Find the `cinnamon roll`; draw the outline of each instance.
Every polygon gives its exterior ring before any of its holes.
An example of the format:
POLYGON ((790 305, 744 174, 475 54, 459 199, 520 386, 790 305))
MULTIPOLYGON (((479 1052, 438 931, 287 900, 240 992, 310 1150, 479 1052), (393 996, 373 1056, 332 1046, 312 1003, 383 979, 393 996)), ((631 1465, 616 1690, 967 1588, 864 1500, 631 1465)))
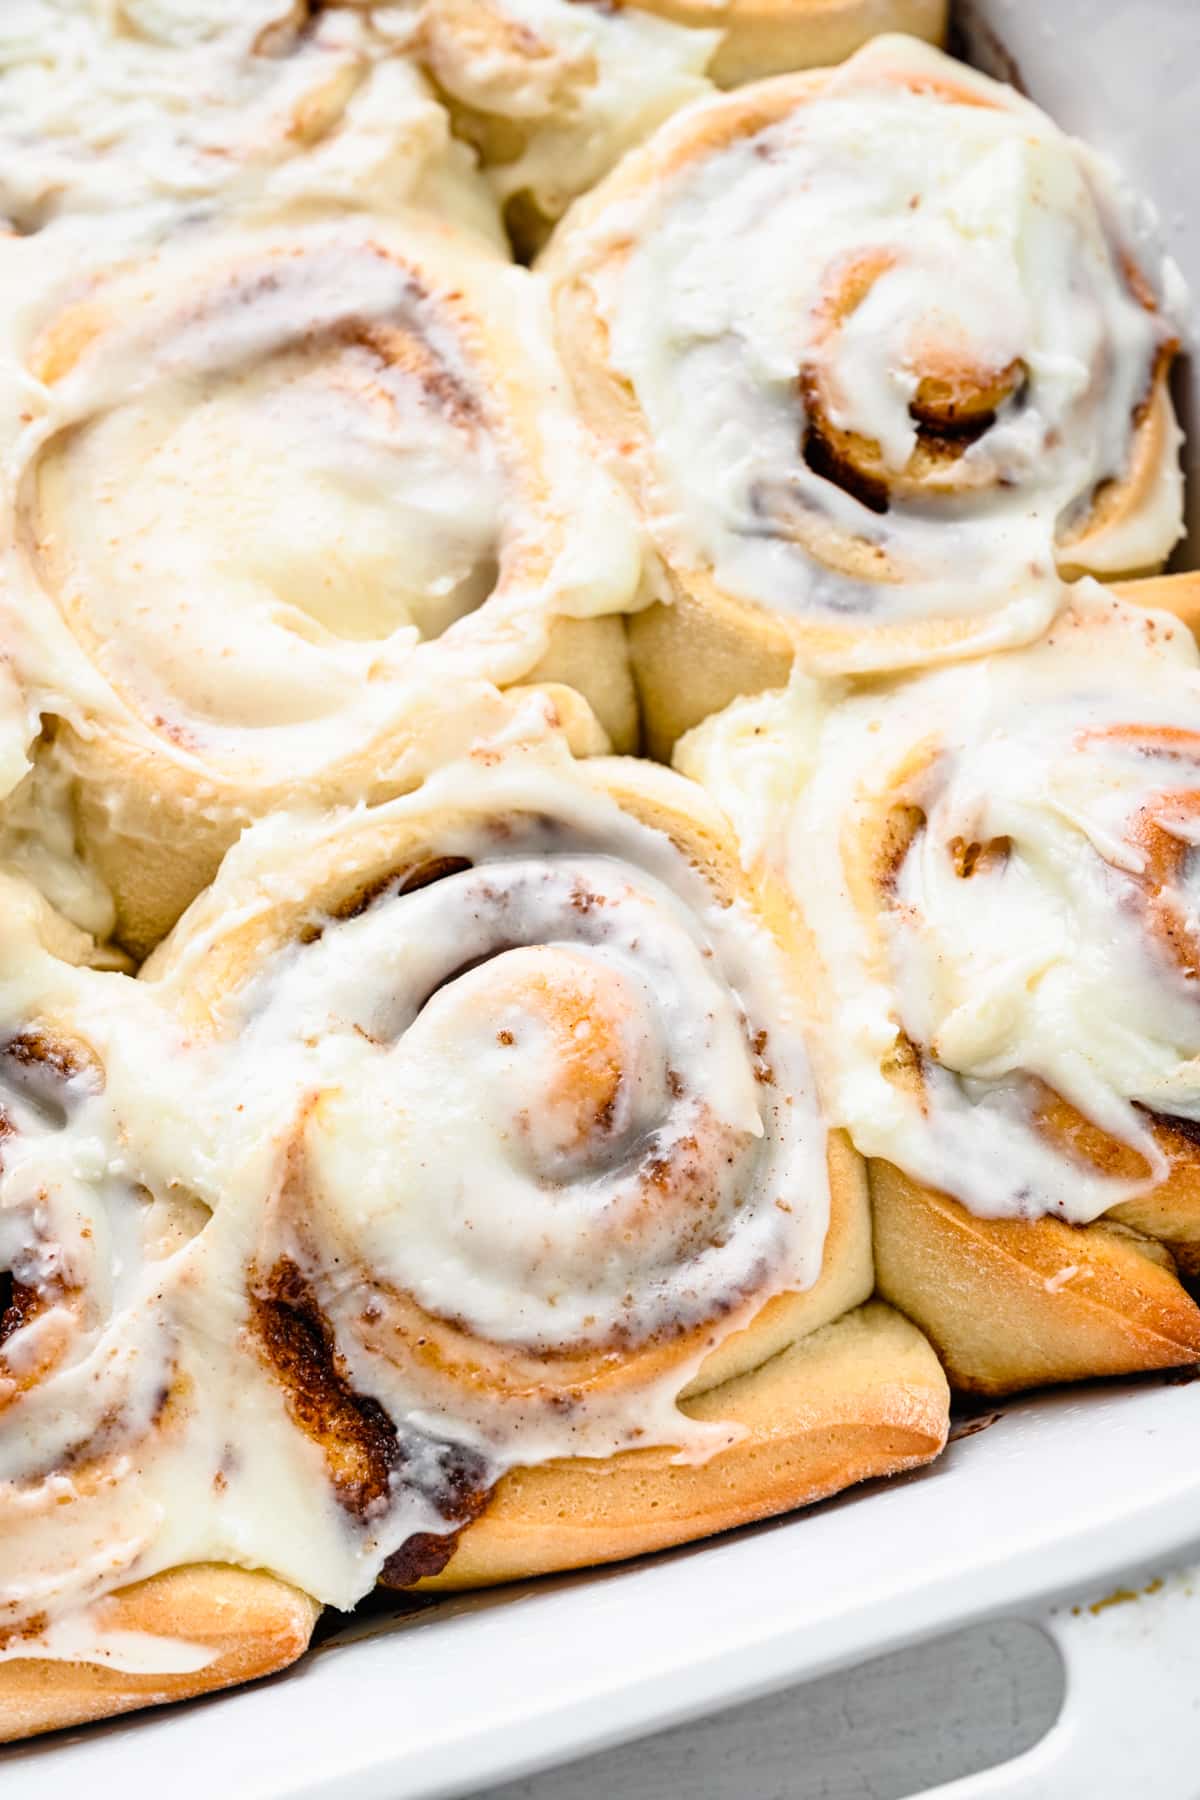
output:
MULTIPOLYGON (((638 729, 620 609, 636 602, 641 548, 624 497, 586 458, 546 336, 542 296, 531 275, 468 249, 461 237, 408 219, 206 235, 113 271, 66 299, 56 264, 46 278, 46 318, 21 347, 26 412, 5 467, 16 530, 6 558, 3 632, 32 707, 49 722, 38 752, 70 789, 76 833, 91 867, 113 892, 119 941, 139 956, 161 938, 247 821, 281 805, 378 798, 412 784, 450 721, 447 684, 552 679, 579 682, 617 747, 629 747, 638 729)), ((4 246, 14 273, 45 271, 35 239, 4 246)))
POLYGON ((1157 249, 1145 214, 1108 165, 1010 90, 909 39, 877 38, 840 68, 770 81, 687 109, 582 202, 547 253, 559 341, 584 411, 647 520, 662 562, 663 602, 635 624, 634 655, 651 747, 662 755, 681 731, 732 697, 785 681, 793 657, 824 673, 899 668, 1034 639, 1064 602, 1067 575, 1140 573, 1159 566, 1182 530, 1178 435, 1166 386, 1181 304, 1177 273, 1157 249))
POLYGON ((1193 638, 1164 614, 1134 611, 1089 582, 1039 645, 841 697, 798 675, 789 690, 736 704, 680 744, 682 764, 725 786, 751 854, 767 852, 773 792, 787 813, 790 878, 813 938, 828 1004, 819 1040, 830 1114, 870 1160, 878 1290, 929 1333, 954 1383, 989 1393, 1084 1376, 1163 1367, 1200 1360, 1200 1311, 1180 1280, 1200 1273, 1200 1032, 1195 892, 1200 790, 1200 663, 1193 638))
POLYGON ((0 914, 0 1013, 17 1028, 0 1049, 0 1259, 10 1264, 0 1357, 0 1590, 0 1738, 19 1735, 263 1673, 300 1653, 320 1602, 349 1608, 375 1584, 478 1583, 616 1558, 735 1525, 931 1459, 946 1438, 946 1379, 922 1334, 871 1295, 870 1235, 862 1166, 842 1135, 826 1131, 811 1085, 794 944, 777 894, 744 878, 723 820, 691 783, 631 762, 572 763, 560 738, 515 727, 398 800, 335 814, 282 815, 254 826, 139 978, 73 966, 30 929, 47 911, 10 882, 0 914))
MULTIPOLYGON (((26 884, 0 877, 0 1542, 0 1741, 245 1680, 283 1666, 304 1650, 318 1609, 306 1594, 269 1575, 231 1567, 235 1544, 210 1528, 211 1560, 193 1562, 186 1487, 175 1490, 170 1521, 164 1518, 167 1469, 185 1484, 197 1458, 196 1391, 206 1364, 200 1339, 184 1344, 189 1256, 207 1221, 203 1203, 145 1153, 127 1067, 112 1047, 130 1027, 146 1029, 146 1015, 117 1003, 137 992, 130 978, 89 970, 90 941, 55 917, 26 884)), ((151 1056, 137 1070, 150 1109, 164 1099, 151 1056)), ((145 1047, 168 1048, 162 1029, 145 1037, 145 1047)))
POLYGON ((722 820, 689 782, 631 761, 572 762, 551 745, 447 766, 411 796, 330 819, 265 821, 246 836, 141 976, 201 1054, 223 1068, 222 1165, 264 1201, 245 1210, 243 1281, 254 1353, 283 1393, 297 1432, 318 1447, 348 1535, 385 1584, 475 1583, 608 1560, 728 1527, 934 1455, 945 1433, 943 1377, 917 1332, 868 1300, 872 1285, 865 1186, 845 1139, 826 1132, 810 1082, 793 945, 776 896, 744 879, 722 820))
POLYGON ((374 214, 419 205, 502 243, 495 206, 467 148, 451 139, 447 116, 416 69, 398 51, 395 8, 319 3, 315 0, 8 0, 0 15, 0 216, 21 233, 37 231, 56 221, 137 218, 150 233, 187 229, 208 218, 370 208, 374 214))
POLYGON ((578 5, 561 0, 417 0, 410 48, 450 107, 459 133, 475 146, 519 244, 537 247, 572 200, 592 186, 672 113, 713 88, 840 61, 878 30, 907 31, 936 41, 945 33, 946 0, 640 0, 614 7, 578 5))

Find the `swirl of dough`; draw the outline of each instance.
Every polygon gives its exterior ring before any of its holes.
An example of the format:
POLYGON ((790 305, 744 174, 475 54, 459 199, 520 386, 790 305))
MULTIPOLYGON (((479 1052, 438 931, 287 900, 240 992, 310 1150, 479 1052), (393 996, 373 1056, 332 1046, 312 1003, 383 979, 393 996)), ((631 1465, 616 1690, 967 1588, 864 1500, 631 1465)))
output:
POLYGON ((273 1381, 245 1351, 245 1297, 237 1276, 244 1247, 244 1214, 226 1200, 219 1138, 206 1130, 211 1075, 153 989, 118 970, 84 965, 92 943, 54 914, 26 882, 4 875, 0 894, 0 1343, 0 1736, 19 1735, 76 1704, 81 1719, 218 1684, 298 1655, 316 1616, 310 1589, 348 1606, 376 1575, 328 1502, 320 1458, 290 1420, 273 1381), (73 1701, 45 1671, 65 1662, 82 1667, 73 1701), (283 1570, 294 1586, 237 1568, 283 1570))
MULTIPOLYGON (((1200 937, 1197 932, 1200 825, 1200 662, 1191 636, 1164 616, 1135 611, 1088 582, 1038 645, 838 698, 803 678, 788 691, 739 704, 683 742, 681 765, 713 779, 774 732, 775 792, 788 795, 791 882, 811 930, 827 995, 827 1025, 817 1034, 830 1113, 871 1161, 880 1288, 927 1328, 964 1384, 998 1387, 1191 1360, 1200 1344, 1200 1315, 1174 1277, 1200 1268, 1200 937)), ((746 806, 747 838, 767 842, 760 813, 770 777, 746 806)))
POLYGON ((57 220, 134 214, 154 231, 206 217, 369 207, 375 214, 423 206, 501 243, 495 211, 469 151, 450 137, 447 117, 418 72, 400 53, 384 11, 286 0, 11 0, 0 17, 0 212, 19 232, 34 232, 57 220))
POLYGON ((827 1133, 811 1086, 796 949, 779 895, 744 876, 722 819, 692 784, 637 763, 572 763, 562 738, 532 728, 534 702, 413 794, 373 808, 276 816, 253 827, 139 978, 64 961, 86 948, 15 881, 0 895, 0 1014, 16 1027, 1 1049, 0 1246, 9 1259, 0 1340, 0 1736, 199 1691, 281 1666, 300 1653, 321 1601, 349 1608, 376 1583, 493 1580, 627 1555, 765 1516, 933 1457, 946 1439, 947 1385, 927 1344, 907 1322, 875 1303, 863 1169, 843 1137, 827 1133))
POLYGON ((1181 479, 1166 374, 1177 340, 1177 275, 1156 249, 1146 218, 1106 165, 1014 93, 912 40, 882 38, 838 69, 776 80, 690 110, 626 162, 575 214, 548 254, 563 352, 587 414, 627 475, 658 543, 674 608, 644 615, 635 652, 646 669, 652 730, 669 739, 737 691, 781 682, 794 654, 829 672, 905 666, 1036 636, 1064 601, 1064 574, 1140 572, 1159 565, 1181 532, 1181 479), (686 633, 694 673, 679 685, 669 650, 686 633))
POLYGON ((247 1269, 262 1357, 276 1372, 297 1421, 321 1446, 338 1500, 387 1558, 386 1578, 406 1582, 441 1567, 505 1469, 662 1443, 700 1457, 730 1446, 730 1432, 683 1416, 678 1399, 750 1370, 866 1293, 868 1244, 843 1146, 827 1141, 809 1074, 787 930, 753 895, 699 791, 662 772, 622 763, 530 762, 444 769, 412 796, 325 822, 265 821, 232 852, 219 879, 145 968, 157 993, 228 1060, 230 1144, 245 1144, 269 1199, 247 1269))
POLYGON ((1200 1121, 1200 1032, 1194 850, 1200 806, 1200 736, 1194 727, 1199 678, 1190 640, 1176 632, 1164 647, 1154 623, 1068 615, 1048 644, 950 680, 940 674, 897 694, 879 735, 851 703, 825 748, 830 759, 813 780, 810 817, 828 834, 841 811, 851 894, 872 888, 869 977, 884 978, 899 1031, 890 1053, 912 1045, 927 1106, 874 1107, 861 1078, 883 1099, 879 1062, 868 1080, 864 1038, 849 1032, 845 1087, 860 1142, 955 1192, 986 1214, 1055 1215, 1083 1223, 1196 1158, 1187 1132, 1200 1121), (1085 1122, 1134 1152, 1130 1168, 1088 1157, 1085 1122))
POLYGON ((26 357, 41 403, 17 446, 14 504, 22 525, 10 557, 11 632, 40 710, 66 720, 49 750, 77 783, 82 843, 115 895, 121 940, 144 953, 206 880, 241 825, 297 793, 336 800, 399 790, 422 735, 417 716, 448 678, 514 682, 565 657, 617 740, 635 728, 623 628, 612 614, 635 599, 640 550, 622 495, 586 460, 543 334, 542 297, 532 277, 431 228, 350 223, 206 237, 119 270, 49 312, 26 357))

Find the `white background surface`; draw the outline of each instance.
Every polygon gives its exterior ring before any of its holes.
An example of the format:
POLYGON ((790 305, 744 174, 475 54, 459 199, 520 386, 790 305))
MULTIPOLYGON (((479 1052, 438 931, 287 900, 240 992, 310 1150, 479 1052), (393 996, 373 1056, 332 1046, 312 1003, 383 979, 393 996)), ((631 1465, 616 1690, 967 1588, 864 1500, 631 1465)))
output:
POLYGON ((859 1668, 532 1778, 488 1790, 487 1800, 740 1800, 896 1800, 939 1782, 1005 1760, 1036 1742, 1053 1723, 1062 1695, 1061 1666, 1051 1642, 1031 1625, 1006 1620, 973 1627, 938 1642, 871 1661, 859 1668))

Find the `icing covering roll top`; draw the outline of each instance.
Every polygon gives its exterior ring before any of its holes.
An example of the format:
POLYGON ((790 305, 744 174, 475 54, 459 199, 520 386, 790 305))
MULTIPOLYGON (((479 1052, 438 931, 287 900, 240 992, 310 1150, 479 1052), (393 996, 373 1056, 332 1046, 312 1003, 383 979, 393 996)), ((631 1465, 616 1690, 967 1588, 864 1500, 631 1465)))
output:
POLYGON ((432 662, 512 678, 535 662, 554 614, 604 611, 627 601, 637 577, 636 549, 617 500, 579 452, 553 360, 539 342, 540 298, 528 277, 409 222, 403 230, 347 225, 207 239, 117 272, 51 315, 29 348, 28 367, 43 400, 17 448, 22 523, 16 574, 45 613, 45 686, 77 695, 77 707, 126 717, 173 749, 211 760, 321 764, 380 727, 406 679, 432 662), (54 628, 62 623, 78 647, 73 664, 54 628))
POLYGON ((630 473, 676 590, 719 607, 745 603, 767 611, 803 650, 827 667, 864 668, 924 660, 967 644, 1032 638, 1063 602, 1059 571, 1119 572, 1158 565, 1181 532, 1178 437, 1164 382, 1178 332, 1177 277, 1156 248, 1147 219, 1110 167, 1009 90, 908 39, 878 38, 839 69, 779 80, 688 110, 584 203, 550 254, 562 343, 586 410, 630 473))
POLYGON ((739 1441, 716 1407, 692 1417, 677 1403, 760 1364, 870 1291, 865 1209, 843 1145, 840 1196, 807 1061, 795 950, 742 874, 719 817, 690 783, 629 763, 583 765, 510 718, 521 749, 488 740, 405 799, 334 814, 280 815, 245 834, 214 883, 139 978, 68 965, 37 940, 34 904, 13 883, 0 933, 0 1267, 5 1277, 0 1327, 0 1657, 28 1639, 53 1654, 61 1622, 114 1588, 193 1561, 261 1567, 345 1607, 382 1579, 401 1586, 441 1569, 508 1469, 659 1445, 697 1462, 739 1441))
MULTIPOLYGON (((188 1410, 189 1382, 171 1299, 179 1258, 207 1217, 206 1208, 147 1158, 122 1073, 109 1084, 112 985, 126 980, 76 965, 92 946, 51 914, 26 885, 6 876, 1 884, 5 925, 0 937, 0 1548, 0 1654, 47 1624, 51 1612, 108 1591, 146 1551, 162 1524, 129 1471, 150 1468, 188 1410)), ((157 1082, 141 1073, 142 1096, 154 1107, 157 1082)))
POLYGON ((13 1399, 55 1368, 70 1352, 73 1337, 86 1333, 112 1309, 117 1271, 108 1259, 103 1231, 98 1238, 96 1208, 76 1202, 66 1170, 60 1172, 60 1185, 43 1185, 48 1136, 68 1123, 73 1113, 102 1087, 102 1076, 86 1047, 34 1021, 8 1037, 0 1048, 0 1081, 4 1086, 0 1117, 0 1143, 4 1151, 6 1202, 0 1217, 0 1266, 5 1271, 0 1314, 0 1404, 13 1399), (40 1174, 31 1180, 28 1171, 36 1166, 40 1174))
POLYGON ((0 214, 25 233, 64 219, 136 219, 153 231, 211 216, 370 208, 375 214, 421 204, 499 241, 493 207, 467 150, 450 139, 448 120, 420 75, 399 53, 405 19, 396 9, 324 5, 295 0, 9 0, 0 19, 0 214))
POLYGON ((639 602, 642 544, 626 498, 589 456, 552 349, 544 295, 536 279, 434 223, 406 219, 189 233, 152 255, 69 264, 45 235, 0 243, 11 276, 12 354, 0 360, 0 386, 11 385, 7 457, 0 480, 16 526, 1 560, 0 634, 19 682, 26 721, 51 720, 33 754, 61 841, 82 848, 96 882, 111 894, 116 936, 139 959, 162 938, 247 821, 289 803, 383 798, 415 784, 454 728, 445 685, 483 682, 567 681, 585 694, 618 747, 637 735, 622 610, 639 602))
POLYGON ((683 751, 684 766, 715 771, 751 754, 751 730, 779 726, 778 768, 746 808, 749 835, 772 782, 792 782, 791 875, 825 965, 833 1013, 820 1041, 828 1061, 830 1107, 861 1149, 989 1217, 1053 1215, 1082 1224, 1193 1169, 1200 1110, 1200 958, 1196 846, 1200 839, 1200 670, 1191 636, 1162 617, 1129 611, 1089 585, 1039 646, 837 701, 798 681, 790 694, 764 697, 701 729, 683 751))
MULTIPOLYGON (((16 1406, 55 1373, 68 1372, 85 1358, 110 1319, 136 1296, 142 1267, 166 1225, 149 1194, 122 1176, 98 1181, 79 1147, 102 1129, 109 1110, 103 1059, 74 1016, 71 1000, 76 983, 88 979, 73 966, 92 946, 50 912, 22 882, 5 875, 0 886, 9 925, 0 948, 0 977, 6 994, 0 1031, 0 1412, 16 1406)), ((11 1456, 23 1455, 19 1425, 3 1433, 11 1456)))
POLYGON ((644 1439, 712 1446, 674 1412, 674 1399, 720 1340, 751 1325, 773 1295, 809 1288, 820 1273, 828 1204, 825 1139, 809 1076, 787 951, 764 922, 693 789, 602 763, 594 776, 537 768, 452 770, 382 811, 303 829, 293 820, 262 826, 148 972, 201 1027, 229 1043, 230 1066, 272 1071, 238 1111, 237 1134, 277 1144, 274 1181, 250 1281, 261 1298, 301 1281, 354 1385, 375 1396, 397 1427, 440 1421, 440 1431, 502 1465, 570 1452, 602 1454, 644 1439), (257 894, 249 909, 222 923, 231 895, 257 894))

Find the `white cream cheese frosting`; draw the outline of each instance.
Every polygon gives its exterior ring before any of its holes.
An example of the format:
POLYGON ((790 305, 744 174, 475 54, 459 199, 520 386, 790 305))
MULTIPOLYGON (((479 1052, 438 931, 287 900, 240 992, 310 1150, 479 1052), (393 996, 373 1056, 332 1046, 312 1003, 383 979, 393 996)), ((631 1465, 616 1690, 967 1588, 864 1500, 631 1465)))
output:
POLYGON ((1056 1214, 1078 1224, 1089 1221, 1166 1173, 1151 1116, 1200 1121, 1200 1009, 1195 990, 1200 951, 1196 845, 1200 840, 1200 659, 1190 634, 1169 619, 1123 607, 1089 583, 1070 611, 1036 647, 849 694, 798 678, 789 690, 738 703, 684 739, 677 761, 719 796, 751 849, 785 863, 826 973, 831 1012, 817 1038, 831 1119, 849 1129, 857 1146, 988 1216, 1056 1214), (1038 1125, 1047 1090, 1143 1159, 1144 1178, 1104 1174, 1038 1125), (891 818, 918 820, 894 871, 868 875, 891 818), (920 1087, 898 1084, 888 1073, 906 1039, 920 1060, 920 1087))
MULTIPOLYGON (((1179 278, 1156 244, 1151 218, 1109 165, 1012 92, 914 41, 883 37, 835 71, 784 80, 692 107, 665 126, 608 204, 601 189, 555 254, 555 273, 585 283, 600 314, 612 369, 629 385, 647 432, 647 507, 670 565, 705 571, 721 590, 786 615, 865 627, 840 666, 885 666, 893 650, 873 647, 872 625, 981 614, 980 645, 1032 638, 1064 599, 1055 556, 1111 485, 1131 478, 1139 423, 1183 312, 1179 278)), ((1139 500, 1093 536, 1086 567, 1110 573, 1158 564, 1182 531, 1177 429, 1165 414, 1154 469, 1138 473, 1139 500)))
POLYGON ((351 1606, 416 1533, 453 1533, 511 1465, 661 1442, 694 1460, 730 1443, 730 1428, 687 1420, 674 1403, 706 1354, 777 1293, 810 1285, 820 1270, 828 1209, 825 1138, 782 951, 745 903, 720 898, 673 840, 622 809, 553 747, 517 741, 437 773, 421 792, 378 809, 274 818, 249 831, 141 981, 62 960, 84 949, 11 877, 0 909, 1 1265, 10 1269, 16 1308, 0 1343, 0 1624, 20 1642, 141 1667, 137 1645, 89 1643, 80 1613, 112 1588, 188 1560, 270 1569, 333 1605, 351 1606), (379 1465, 353 1479, 329 1466, 292 1409, 277 1340, 313 1305, 345 1403, 368 1410, 379 1465), (439 877, 402 867, 345 917, 304 910, 306 871, 332 867, 358 832, 416 828, 439 877), (271 952, 230 978, 201 1019, 196 986, 230 937, 283 906, 298 922, 271 952), (445 1345, 473 1345, 463 1368, 423 1359, 403 1327, 415 1317, 445 1345))
POLYGON ((548 340, 544 296, 532 275, 472 250, 459 237, 410 219, 210 233, 80 279, 39 237, 0 244, 15 297, 5 378, 21 413, 3 458, 3 504, 19 522, 5 559, 4 637, 31 709, 67 717, 83 731, 118 728, 164 755, 267 782, 322 767, 371 743, 414 700, 448 678, 520 679, 543 654, 554 619, 616 612, 636 599, 642 553, 630 510, 615 486, 589 459, 548 340))
POLYGON ((138 213, 151 231, 239 211, 277 217, 292 210, 371 210, 378 215, 405 206, 426 206, 500 242, 495 215, 469 149, 451 139, 447 116, 416 69, 399 54, 386 20, 393 9, 352 6, 310 7, 305 0, 8 0, 0 13, 0 213, 25 232, 74 214, 87 214, 98 227, 117 213, 138 213))

